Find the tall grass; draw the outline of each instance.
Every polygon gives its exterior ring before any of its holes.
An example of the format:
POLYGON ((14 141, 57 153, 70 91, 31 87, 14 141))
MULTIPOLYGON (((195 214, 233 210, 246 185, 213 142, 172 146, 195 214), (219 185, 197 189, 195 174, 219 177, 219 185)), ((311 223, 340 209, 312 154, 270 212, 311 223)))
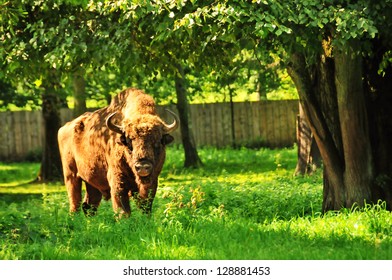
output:
POLYGON ((160 180, 160 186, 155 200, 151 217, 144 216, 132 205, 133 212, 131 218, 115 221, 110 202, 103 202, 96 217, 86 218, 83 214, 69 215, 65 187, 61 184, 40 185, 36 184, 21 184, 32 179, 39 168, 39 164, 0 164, 0 259, 392 259, 392 216, 382 203, 362 209, 353 209, 321 215, 322 185, 321 173, 308 177, 293 177, 296 160, 296 149, 271 150, 223 149, 204 148, 199 151, 205 165, 199 169, 182 169, 183 155, 182 150, 171 146, 160 180))

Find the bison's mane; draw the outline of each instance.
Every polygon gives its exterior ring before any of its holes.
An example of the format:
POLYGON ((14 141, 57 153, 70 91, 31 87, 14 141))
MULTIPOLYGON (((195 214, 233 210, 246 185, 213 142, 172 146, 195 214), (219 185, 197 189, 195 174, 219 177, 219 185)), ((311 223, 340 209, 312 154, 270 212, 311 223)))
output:
POLYGON ((143 114, 145 115, 140 115, 124 121, 123 123, 123 127, 126 128, 130 128, 132 133, 133 134, 141 137, 153 134, 157 134, 159 135, 162 128, 162 121, 157 115, 143 114))
POLYGON ((112 102, 108 107, 108 111, 115 112, 122 112, 122 117, 126 119, 131 118, 136 115, 145 114, 149 114, 156 115, 155 102, 152 97, 146 94, 142 90, 130 88, 121 92, 113 98, 112 102))

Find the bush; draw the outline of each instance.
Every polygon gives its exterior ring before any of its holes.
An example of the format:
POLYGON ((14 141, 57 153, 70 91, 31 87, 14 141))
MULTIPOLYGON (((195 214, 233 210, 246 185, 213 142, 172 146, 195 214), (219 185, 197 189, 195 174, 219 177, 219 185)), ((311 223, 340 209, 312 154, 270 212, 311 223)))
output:
POLYGON ((33 150, 30 150, 27 154, 25 158, 25 161, 30 162, 40 162, 42 159, 42 150, 41 148, 37 148, 33 150))

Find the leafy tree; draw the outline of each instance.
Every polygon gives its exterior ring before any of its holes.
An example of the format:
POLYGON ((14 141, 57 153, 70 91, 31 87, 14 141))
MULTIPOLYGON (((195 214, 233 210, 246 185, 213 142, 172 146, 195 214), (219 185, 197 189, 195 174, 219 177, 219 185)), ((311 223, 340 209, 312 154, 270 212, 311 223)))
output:
POLYGON ((316 7, 313 15, 319 29, 318 34, 323 36, 318 45, 319 49, 310 67, 305 61, 311 58, 303 51, 295 51, 291 53, 289 71, 299 91, 301 102, 324 161, 324 210, 338 209, 356 204, 362 206, 366 202, 375 202, 379 199, 386 200, 391 205, 391 165, 385 162, 384 154, 391 155, 391 150, 386 143, 389 136, 390 125, 381 120, 388 117, 386 110, 390 110, 392 104, 387 89, 391 85, 390 80, 391 69, 389 65, 384 69, 384 77, 378 73, 384 56, 390 52, 390 34, 382 31, 391 24, 379 20, 380 15, 391 15, 392 9, 389 1, 381 2, 379 6, 367 1, 360 1, 354 5, 342 1, 342 5, 328 6, 330 12, 326 16, 324 10, 316 7), (385 101, 381 105, 380 100, 385 101))
POLYGON ((179 30, 193 30, 187 32, 193 34, 201 29, 204 35, 201 45, 219 45, 225 41, 238 46, 242 42, 253 42, 255 46, 277 54, 282 58, 297 88, 305 115, 320 150, 324 165, 324 190, 323 211, 335 210, 356 205, 363 206, 365 202, 375 202, 379 199, 386 200, 391 206, 392 188, 392 166, 389 159, 392 155, 391 145, 387 144, 391 136, 392 126, 387 120, 391 118, 392 101, 389 93, 391 88, 391 24, 388 19, 392 16, 392 1, 386 0, 377 2, 365 0, 355 1, 322 0, 294 1, 276 1, 268 0, 242 1, 233 0, 212 2, 198 1, 186 2, 184 9, 188 12, 176 21, 179 30))
POLYGON ((15 85, 21 80, 39 80, 37 87, 42 87, 42 109, 44 121, 45 141, 41 168, 39 179, 43 181, 57 179, 61 178, 61 164, 55 135, 60 125, 60 118, 58 109, 59 99, 59 95, 56 95, 56 89, 60 83, 60 78, 53 65, 44 62, 44 51, 47 47, 46 43, 50 43, 50 37, 45 32, 44 21, 48 21, 49 26, 54 23, 53 17, 49 17, 45 11, 47 7, 43 7, 32 5, 26 1, 15 1, 3 3, 2 16, 0 23, 2 34, 0 39, 4 42, 1 54, 1 66, 4 77, 15 85), (45 44, 38 43, 38 41, 45 42, 45 44))
POLYGON ((45 135, 43 154, 41 169, 38 179, 44 181, 62 179, 61 164, 56 135, 61 124, 59 110, 64 102, 64 97, 62 97, 64 76, 75 67, 80 66, 83 61, 86 46, 85 42, 77 42, 76 38, 82 38, 84 29, 73 28, 72 23, 84 8, 84 1, 42 1, 17 0, 5 2, 2 6, 2 10, 0 23, 1 39, 4 43, 1 51, 1 67, 4 78, 8 80, 15 86, 26 80, 31 84, 35 83, 36 86, 34 90, 40 92, 45 135))

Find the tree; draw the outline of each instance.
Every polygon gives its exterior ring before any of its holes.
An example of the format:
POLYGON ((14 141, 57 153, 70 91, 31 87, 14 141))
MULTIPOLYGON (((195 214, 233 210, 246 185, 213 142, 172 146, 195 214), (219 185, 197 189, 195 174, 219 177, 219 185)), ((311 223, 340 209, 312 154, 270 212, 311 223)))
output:
MULTIPOLYGON (((303 52, 296 51, 291 54, 290 63, 288 69, 298 89, 305 115, 309 123, 321 153, 324 165, 324 188, 323 211, 332 210, 355 205, 362 206, 366 203, 376 202, 380 199, 385 200, 391 205, 390 167, 382 166, 379 145, 385 143, 385 139, 388 135, 389 125, 383 122, 378 124, 371 116, 385 118, 389 114, 384 112, 392 105, 387 95, 378 82, 389 86, 390 65, 385 69, 384 78, 377 73, 381 60, 377 61, 373 57, 383 56, 391 49, 387 44, 379 45, 379 40, 386 35, 379 31, 377 39, 374 34, 362 35, 356 28, 370 24, 365 28, 370 31, 376 32, 377 28, 367 21, 369 15, 361 14, 361 9, 365 6, 346 5, 350 12, 349 20, 353 21, 357 20, 362 25, 351 25, 351 35, 345 38, 340 32, 338 23, 333 23, 320 30, 325 37, 319 44, 320 51, 309 67, 309 57, 303 52), (372 98, 385 100, 384 104, 376 103, 372 98), (370 49, 363 55, 364 49, 360 49, 362 44, 370 49), (375 126, 378 131, 378 135, 371 133, 375 126), (383 113, 383 117, 378 113, 379 109, 383 113), (377 81, 368 78, 377 77, 377 81)), ((390 148, 384 145, 383 153, 390 155, 390 148)), ((369 4, 371 9, 377 10, 374 5, 369 4)))
POLYGON ((390 0, 374 2, 365 0, 355 1, 345 1, 319 0, 282 2, 278 1, 241 1, 240 0, 207 2, 201 1, 194 2, 183 9, 188 11, 186 15, 178 21, 182 29, 203 29, 205 37, 200 44, 207 45, 222 41, 237 44, 245 39, 253 41, 256 46, 277 54, 282 58, 297 88, 304 114, 320 150, 324 165, 324 186, 323 211, 338 210, 343 207, 362 206, 366 203, 376 202, 380 199, 386 201, 390 208, 392 201, 392 163, 386 159, 392 157, 392 149, 386 140, 391 138, 391 123, 386 121, 392 117, 392 99, 389 93, 392 84, 391 51, 391 24, 387 19, 392 16, 392 6, 390 0))
POLYGON ((4 41, 4 47, 1 54, 2 59, 2 63, 1 67, 6 78, 15 85, 24 79, 32 81, 37 81, 37 87, 41 87, 42 112, 44 121, 45 140, 40 173, 37 180, 44 181, 57 180, 62 177, 60 157, 56 137, 57 131, 60 126, 59 105, 60 96, 56 95, 56 91, 59 87, 59 76, 52 65, 45 63, 45 56, 47 48, 47 44, 50 40, 50 35, 42 33, 45 31, 44 21, 50 25, 55 22, 48 12, 48 5, 38 6, 31 3, 22 1, 15 1, 2 4, 4 9, 0 23, 2 32, 2 41, 4 41))
POLYGON ((190 126, 189 119, 189 105, 187 99, 187 90, 185 74, 184 70, 181 64, 176 67, 178 71, 176 74, 175 79, 175 84, 177 96, 177 108, 179 112, 179 116, 181 121, 180 125, 182 140, 184 146, 185 156, 184 167, 198 167, 203 164, 198 155, 190 126))
POLYGON ((86 50, 86 43, 82 41, 75 42, 73 38, 86 38, 83 35, 87 28, 79 29, 78 26, 72 24, 84 8, 87 1, 74 1, 70 0, 56 1, 42 1, 17 0, 5 2, 2 6, 2 16, 0 21, 1 41, 5 43, 0 51, 2 73, 15 87, 24 80, 28 80, 30 84, 36 84, 36 90, 42 93, 40 97, 45 130, 44 146, 40 172, 38 179, 42 181, 58 180, 62 178, 61 165, 57 141, 57 132, 61 124, 59 110, 64 98, 61 94, 62 90, 62 82, 68 72, 74 65, 79 66, 84 57, 86 50))
POLYGON ((44 145, 42 153, 41 167, 37 178, 39 182, 56 181, 61 179, 63 175, 62 170, 61 161, 57 139, 57 132, 61 125, 60 109, 61 103, 57 88, 60 85, 57 84, 58 78, 54 68, 46 77, 47 77, 43 82, 44 86, 42 96, 42 114, 44 121, 44 145))
MULTIPOLYGON (((378 41, 373 34, 369 34, 369 38, 358 35, 352 35, 345 38, 338 31, 340 26, 336 23, 327 26, 321 30, 324 38, 319 44, 320 51, 310 67, 306 61, 310 59, 302 52, 293 52, 290 59, 289 72, 297 86, 301 99, 301 103, 323 158, 324 166, 324 188, 323 211, 332 210, 355 205, 363 206, 365 202, 375 202, 379 199, 386 200, 390 206, 390 192, 387 181, 383 181, 384 189, 377 184, 377 177, 381 175, 389 178, 391 174, 386 175, 385 170, 377 170, 377 151, 380 141, 372 142, 371 128, 379 124, 371 120, 369 114, 376 114, 371 109, 375 105, 370 99, 372 94, 381 99, 387 93, 380 90, 380 86, 368 79, 368 75, 379 75, 375 73, 366 73, 366 62, 370 63, 373 71, 378 71, 379 63, 370 60, 371 56, 376 55, 373 45, 378 41), (360 44, 371 46, 371 50, 363 57, 360 44), (369 85, 377 91, 373 93, 369 90, 369 85)), ((347 5, 358 21, 365 25, 365 14, 357 14, 361 10, 359 6, 347 5)), ((377 109, 385 110, 384 106, 390 107, 390 102, 386 102, 377 109)), ((354 34, 360 31, 354 29, 359 25, 354 25, 350 31, 354 34)), ((370 24, 367 29, 377 31, 370 24)), ((380 77, 384 83, 389 84, 388 80, 380 77)), ((379 140, 384 141, 385 135, 382 131, 383 136, 379 140)), ((350 13, 350 20, 355 20, 350 13)), ((388 152, 389 148, 383 151, 388 152)))

